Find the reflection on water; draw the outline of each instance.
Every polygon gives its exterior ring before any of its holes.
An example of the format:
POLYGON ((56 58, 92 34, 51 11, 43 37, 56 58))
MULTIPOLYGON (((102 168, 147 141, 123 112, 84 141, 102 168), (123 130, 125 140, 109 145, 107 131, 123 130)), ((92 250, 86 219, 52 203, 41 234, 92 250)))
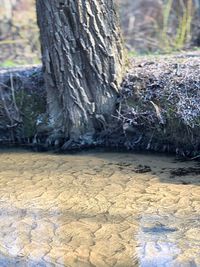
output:
POLYGON ((197 163, 191 162, 176 162, 170 157, 120 153, 113 153, 91 152, 69 155, 40 154, 17 150, 1 150, 0 156, 0 266, 37 266, 41 267, 56 266, 102 267, 155 266, 200 266, 200 175, 171 176, 171 169, 191 167, 197 163))

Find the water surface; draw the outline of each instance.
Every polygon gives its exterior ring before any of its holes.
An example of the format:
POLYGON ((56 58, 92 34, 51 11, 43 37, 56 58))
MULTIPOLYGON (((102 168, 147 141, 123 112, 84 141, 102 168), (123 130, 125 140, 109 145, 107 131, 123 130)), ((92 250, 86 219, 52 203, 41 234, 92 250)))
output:
POLYGON ((0 266, 37 266, 41 267, 52 266, 102 267, 113 266, 118 267, 139 266, 143 267, 178 266, 200 266, 200 175, 189 174, 182 176, 171 175, 171 169, 194 167, 198 164, 194 162, 176 162, 173 157, 123 153, 88 152, 71 155, 39 154, 21 150, 0 150, 0 266))

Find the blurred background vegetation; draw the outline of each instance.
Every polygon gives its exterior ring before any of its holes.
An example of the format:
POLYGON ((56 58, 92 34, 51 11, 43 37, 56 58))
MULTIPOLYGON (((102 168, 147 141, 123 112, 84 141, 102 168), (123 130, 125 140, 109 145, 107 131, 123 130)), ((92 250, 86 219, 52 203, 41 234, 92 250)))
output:
POLYGON ((0 0, 0 62, 0 66, 7 67, 11 67, 20 64, 35 64, 40 63, 40 54, 39 33, 36 21, 35 2, 34 0, 0 0))
MULTIPOLYGON (((170 53, 176 51, 180 51, 186 49, 198 49, 200 46, 200 0, 115 0, 118 7, 120 16, 125 45, 130 55, 170 53)), ((40 52, 39 33, 36 21, 35 6, 35 0, 0 0, 0 67, 9 67, 24 64, 35 64, 40 63, 40 52)))

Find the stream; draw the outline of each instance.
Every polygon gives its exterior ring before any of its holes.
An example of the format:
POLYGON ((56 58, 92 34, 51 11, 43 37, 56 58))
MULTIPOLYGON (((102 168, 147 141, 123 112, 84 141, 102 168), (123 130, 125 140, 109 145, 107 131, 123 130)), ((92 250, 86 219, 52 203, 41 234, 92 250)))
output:
POLYGON ((146 267, 173 267, 200 266, 200 166, 198 162, 177 160, 172 156, 153 154, 123 153, 96 151, 95 150, 70 154, 36 153, 20 149, 0 149, 0 267, 30 267, 52 267, 56 266, 83 267, 127 267, 131 266, 146 267))

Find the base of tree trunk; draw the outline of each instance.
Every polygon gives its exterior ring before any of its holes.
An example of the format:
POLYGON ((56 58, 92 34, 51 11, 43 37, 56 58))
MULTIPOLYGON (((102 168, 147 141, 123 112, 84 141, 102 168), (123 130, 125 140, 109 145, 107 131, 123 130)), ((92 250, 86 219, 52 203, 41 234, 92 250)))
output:
POLYGON ((166 152, 175 153, 184 156, 194 157, 200 153, 200 107, 199 109, 200 97, 199 91, 200 85, 200 66, 198 53, 166 57, 146 57, 134 59, 130 70, 124 78, 119 99, 117 99, 116 110, 110 121, 109 125, 104 125, 103 120, 99 130, 92 134, 89 132, 82 136, 69 140, 60 135, 52 136, 52 128, 46 113, 46 95, 41 66, 4 70, 0 70, 0 83, 1 87, 0 104, 0 145, 24 145, 32 147, 35 150, 48 150, 52 149, 62 151, 101 147, 110 149, 146 151, 166 152))

